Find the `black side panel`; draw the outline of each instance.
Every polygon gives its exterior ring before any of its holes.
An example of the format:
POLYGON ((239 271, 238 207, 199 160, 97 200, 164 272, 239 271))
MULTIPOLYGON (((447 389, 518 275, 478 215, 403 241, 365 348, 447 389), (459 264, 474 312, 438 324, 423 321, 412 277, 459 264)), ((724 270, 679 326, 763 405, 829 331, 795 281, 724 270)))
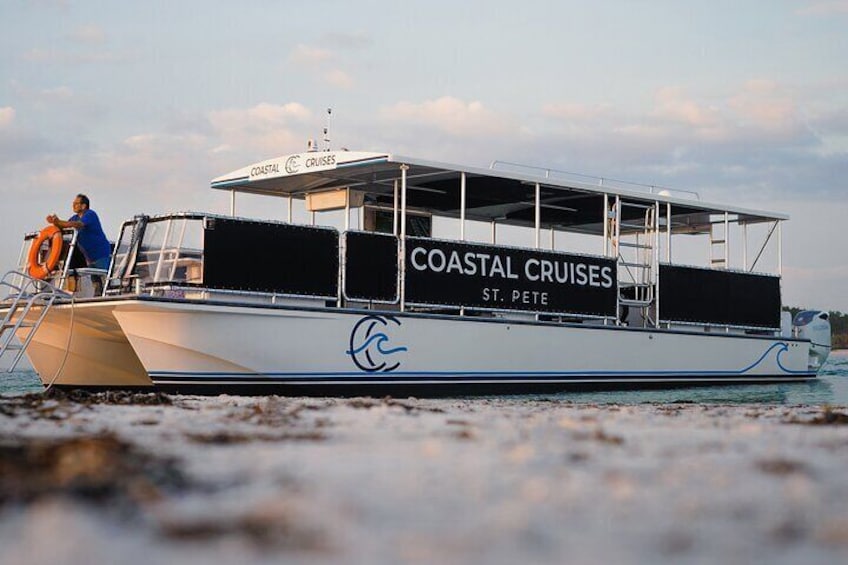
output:
POLYGON ((333 298, 337 296, 338 280, 338 233, 331 229, 245 221, 232 219, 209 218, 204 228, 204 285, 210 288, 242 290, 333 298))
POLYGON ((371 300, 385 302, 395 302, 397 298, 398 264, 398 239, 391 235, 367 232, 346 232, 345 237, 345 295, 349 298, 359 300, 371 300))
POLYGON ((780 328, 780 314, 781 306, 780 277, 667 265, 660 265, 660 319, 668 321, 694 322, 741 326, 780 328))
POLYGON ((612 259, 531 249, 524 249, 420 238, 408 238, 406 246, 405 298, 408 303, 535 312, 567 313, 602 316, 614 316, 616 312, 616 263, 612 259))

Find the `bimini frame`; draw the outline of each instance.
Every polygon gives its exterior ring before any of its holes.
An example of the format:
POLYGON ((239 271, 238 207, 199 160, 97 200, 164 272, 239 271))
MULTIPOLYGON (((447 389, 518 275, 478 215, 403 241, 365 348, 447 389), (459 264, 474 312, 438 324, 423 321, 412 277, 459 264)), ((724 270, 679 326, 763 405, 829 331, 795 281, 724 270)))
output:
MULTIPOLYGON (((699 234, 707 236, 708 243, 704 270, 750 273, 760 268, 760 260, 768 244, 777 242, 777 276, 782 270, 781 222, 789 217, 782 214, 703 202, 696 193, 499 162, 486 169, 445 164, 384 153, 325 151, 288 155, 254 164, 212 180, 212 188, 231 191, 231 214, 235 216, 236 194, 243 193, 282 197, 288 200, 288 221, 292 222, 292 200, 321 198, 337 203, 323 209, 345 209, 345 229, 349 228, 350 207, 392 210, 392 233, 398 237, 399 307, 401 311, 414 307, 405 294, 407 227, 410 214, 425 214, 458 220, 459 242, 466 242, 468 221, 490 222, 492 245, 498 245, 498 226, 509 225, 532 229, 535 249, 542 249, 543 230, 550 230, 550 249, 555 249, 556 233, 573 233, 594 236, 599 239, 596 254, 617 261, 617 311, 638 312, 643 324, 658 327, 691 322, 659 318, 661 265, 672 263, 672 235, 699 234), (769 228, 761 245, 749 260, 748 226, 764 223, 769 228), (731 265, 731 243, 741 245, 742 265, 731 265), (742 227, 741 242, 730 242, 733 225, 742 227)), ((604 319, 604 323, 633 323, 620 315, 604 319)), ((728 323, 725 328, 765 329, 728 323)), ((315 223, 316 207, 311 208, 310 223, 315 223)))

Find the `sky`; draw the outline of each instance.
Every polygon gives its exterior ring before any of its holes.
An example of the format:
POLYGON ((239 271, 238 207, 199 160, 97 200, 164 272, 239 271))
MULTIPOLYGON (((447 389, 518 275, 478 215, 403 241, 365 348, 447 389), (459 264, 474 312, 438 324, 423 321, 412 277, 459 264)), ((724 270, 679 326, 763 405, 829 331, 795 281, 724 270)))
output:
POLYGON ((848 242, 843 233, 848 207, 848 0, 722 0, 457 2, 439 0, 394 2, 314 0, 310 2, 246 0, 239 2, 173 0, 140 2, 49 0, 0 0, 0 189, 4 213, 0 228, 0 261, 10 269, 17 260, 23 233, 40 229, 48 212, 70 216, 74 194, 86 192, 112 238, 121 222, 135 214, 187 210, 229 213, 229 195, 209 188, 210 179, 260 160, 305 150, 308 138, 321 140, 328 106, 333 109, 330 125, 331 146, 487 167, 492 160, 504 160, 699 192, 702 199, 786 213, 792 218, 783 229, 783 297, 786 304, 848 312, 848 242))

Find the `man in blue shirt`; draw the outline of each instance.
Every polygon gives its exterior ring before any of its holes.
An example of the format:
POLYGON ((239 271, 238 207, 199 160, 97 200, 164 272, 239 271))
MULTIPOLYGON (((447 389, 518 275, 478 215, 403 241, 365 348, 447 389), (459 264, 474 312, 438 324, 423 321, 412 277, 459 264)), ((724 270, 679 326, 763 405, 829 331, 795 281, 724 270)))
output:
MULTIPOLYGON (((61 229, 74 228, 78 230, 77 243, 85 258, 88 267, 102 269, 108 269, 111 257, 111 246, 103 231, 99 218, 95 212, 89 208, 90 202, 87 196, 83 194, 78 194, 73 201, 73 208, 74 214, 66 221, 60 220, 56 214, 47 215, 46 221, 61 229)), ((97 292, 97 287, 102 288, 102 280, 98 277, 92 277, 97 292)))

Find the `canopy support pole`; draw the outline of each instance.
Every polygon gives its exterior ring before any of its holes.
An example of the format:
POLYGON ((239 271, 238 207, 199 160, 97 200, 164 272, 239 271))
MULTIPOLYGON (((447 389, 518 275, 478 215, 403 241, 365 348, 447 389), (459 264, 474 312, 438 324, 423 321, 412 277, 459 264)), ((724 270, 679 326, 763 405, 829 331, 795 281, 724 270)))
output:
POLYGON ((609 256, 610 220, 609 197, 608 193, 604 193, 603 198, 603 204, 604 208, 603 217, 603 256, 607 257, 609 256))
POLYGON ((400 279, 400 311, 405 312, 405 263, 406 235, 407 193, 407 173, 409 166, 405 164, 400 166, 401 172, 401 192, 400 237, 399 267, 400 279))
POLYGON ((465 242, 466 204, 466 173, 462 172, 460 176, 460 240, 465 242))
POLYGON ((666 203, 666 262, 670 264, 672 255, 671 242, 672 229, 671 210, 671 203, 666 203))
POLYGON ((392 232, 394 236, 398 236, 398 182, 396 178, 393 182, 393 232, 392 232))
POLYGON ((540 248, 540 238, 541 216, 541 207, 540 196, 541 194, 540 183, 536 182, 535 185, 535 200, 534 204, 535 210, 535 248, 538 249, 540 248))

